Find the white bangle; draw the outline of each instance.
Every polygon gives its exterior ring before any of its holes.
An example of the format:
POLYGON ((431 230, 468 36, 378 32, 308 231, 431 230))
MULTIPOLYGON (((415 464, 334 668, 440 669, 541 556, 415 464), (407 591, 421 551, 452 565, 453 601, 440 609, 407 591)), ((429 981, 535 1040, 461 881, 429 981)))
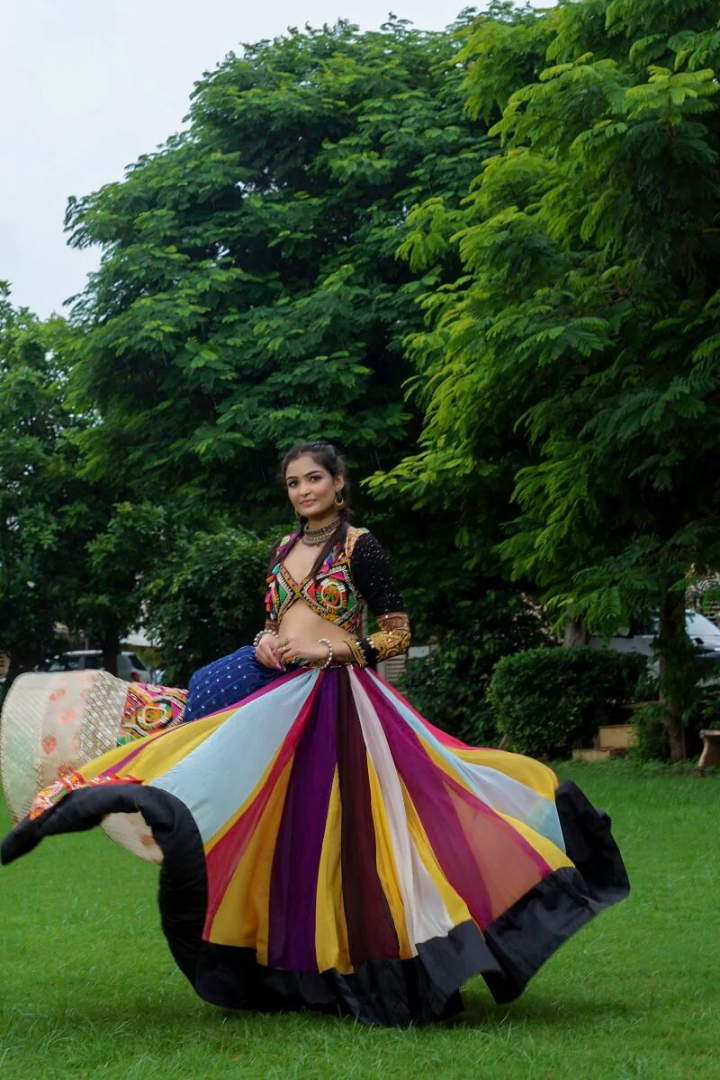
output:
POLYGON ((332 662, 333 658, 333 647, 331 641, 326 638, 320 638, 318 642, 326 645, 328 649, 328 655, 324 663, 320 665, 320 670, 324 670, 328 668, 332 662))
POLYGON ((256 648, 260 642, 263 636, 267 635, 271 635, 277 637, 279 636, 277 631, 270 629, 263 629, 257 633, 253 641, 253 647, 256 648))

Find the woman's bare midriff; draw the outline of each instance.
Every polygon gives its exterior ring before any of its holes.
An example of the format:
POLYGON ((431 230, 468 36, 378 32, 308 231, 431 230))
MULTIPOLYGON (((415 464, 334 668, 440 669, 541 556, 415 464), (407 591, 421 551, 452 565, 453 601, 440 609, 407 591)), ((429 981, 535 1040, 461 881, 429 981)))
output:
POLYGON ((351 635, 345 630, 314 612, 303 600, 296 600, 284 615, 279 627, 280 638, 290 633, 316 641, 325 637, 334 645, 353 639, 351 635))

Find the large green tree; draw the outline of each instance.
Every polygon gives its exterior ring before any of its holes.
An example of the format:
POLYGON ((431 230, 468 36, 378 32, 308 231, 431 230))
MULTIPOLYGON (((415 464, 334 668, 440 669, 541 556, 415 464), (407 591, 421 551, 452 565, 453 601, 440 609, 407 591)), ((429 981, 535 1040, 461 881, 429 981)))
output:
MULTIPOLYGON (((79 331, 74 378, 80 402, 97 408, 101 422, 86 433, 84 443, 91 477, 118 477, 137 498, 175 499, 179 507, 202 492, 198 528, 214 513, 263 535, 287 524, 287 507, 276 475, 279 457, 296 439, 327 438, 343 447, 355 478, 393 466, 413 444, 421 427, 418 409, 404 402, 403 384, 413 371, 403 353, 403 339, 423 322, 415 297, 433 285, 455 279, 461 265, 454 250, 420 274, 396 256, 412 206, 433 197, 454 208, 493 146, 484 122, 465 112, 457 30, 427 34, 395 18, 378 31, 364 33, 344 22, 242 47, 195 86, 187 130, 132 166, 124 179, 69 205, 67 221, 74 246, 101 245, 102 264, 77 304, 73 319, 79 331)), ((376 528, 396 559, 421 634, 447 616, 447 596, 462 569, 454 550, 455 514, 447 527, 409 500, 381 504, 359 484, 354 493, 362 522, 376 528)))
MULTIPOLYGON (((523 189, 533 164, 525 163, 505 190, 493 169, 501 158, 499 141, 465 189, 454 192, 452 198, 440 193, 412 208, 397 256, 406 261, 425 287, 417 298, 424 311, 424 324, 408 332, 403 346, 414 370, 408 382, 408 403, 424 411, 424 424, 418 448, 392 470, 375 473, 369 484, 375 498, 392 506, 405 499, 436 518, 452 510, 460 523, 455 537, 474 583, 485 578, 501 589, 508 576, 497 549, 512 511, 511 497, 518 468, 534 458, 528 434, 516 428, 517 404, 505 390, 495 388, 480 396, 483 333, 492 328, 496 314, 523 294, 532 252, 522 251, 501 226, 484 239, 486 277, 479 278, 477 253, 468 257, 469 228, 492 218, 495 210, 509 198, 525 203, 528 198, 523 189)), ((467 102, 470 84, 484 88, 481 120, 489 126, 498 121, 511 94, 537 79, 545 66, 545 50, 552 35, 545 18, 530 7, 498 1, 476 20, 469 44, 467 31, 458 59, 462 68, 462 91, 467 102)), ((540 264, 545 254, 539 249, 535 257, 540 264)))
POLYGON ((683 754, 682 723, 694 693, 693 651, 684 629, 684 596, 691 567, 701 574, 720 564, 720 498, 716 465, 720 441, 720 240, 719 108, 720 31, 717 4, 698 0, 583 0, 503 25, 482 17, 469 36, 464 53, 469 108, 478 118, 503 109, 493 132, 502 138, 502 152, 484 164, 461 212, 419 209, 409 253, 419 265, 430 266, 433 245, 451 235, 463 262, 463 276, 427 298, 429 328, 409 342, 425 382, 424 452, 398 469, 388 482, 442 499, 464 498, 466 524, 481 533, 489 527, 476 508, 486 508, 495 484, 514 479, 514 511, 503 501, 507 532, 500 548, 512 574, 535 579, 558 612, 607 633, 639 611, 660 611, 661 682, 673 758, 683 754), (524 85, 501 87, 496 69, 522 73, 541 55, 544 69, 524 85))
MULTIPOLYGON (((124 180, 68 206, 71 243, 103 247, 102 265, 78 303, 62 349, 63 379, 46 387, 61 415, 48 459, 64 470, 53 505, 67 542, 63 579, 53 570, 52 616, 84 630, 111 667, 120 634, 141 617, 159 629, 179 672, 239 643, 262 611, 244 569, 256 566, 255 537, 286 524, 287 508, 274 472, 281 452, 296 438, 327 437, 345 448, 356 476, 397 461, 420 429, 418 414, 404 404, 402 383, 412 371, 401 350, 404 335, 421 324, 417 293, 456 275, 460 265, 454 251, 421 275, 395 256, 412 205, 433 195, 453 207, 493 145, 483 123, 464 112, 456 32, 428 35, 393 19, 380 31, 363 35, 347 24, 259 43, 229 57, 196 88, 187 130, 131 168, 124 180), (212 553, 222 562, 234 539, 242 566, 219 589, 212 553)), ((363 523, 375 525, 394 554, 421 635, 457 616, 458 604, 447 605, 463 568, 452 542, 453 531, 410 500, 378 504, 356 487, 363 523)))
POLYGON ((12 653, 14 672, 37 666, 56 642, 56 626, 62 623, 103 650, 107 669, 114 671, 121 637, 141 620, 143 603, 142 576, 149 563, 167 548, 157 507, 148 503, 122 503, 123 489, 112 476, 94 483, 82 476, 84 463, 78 436, 95 421, 91 415, 78 415, 69 402, 68 392, 71 375, 72 333, 60 317, 42 322, 26 309, 15 310, 10 301, 8 286, 0 286, 0 643, 12 653))
POLYGON ((55 453, 57 432, 65 426, 65 415, 55 388, 68 375, 54 346, 63 329, 57 321, 45 326, 26 310, 15 310, 10 301, 9 286, 0 282, 0 642, 12 655, 14 669, 32 666, 52 642, 59 601, 63 537, 60 493, 67 479, 66 461, 55 453))
POLYGON ((87 434, 90 461, 99 476, 118 469, 134 491, 169 489, 201 481, 208 502, 238 506, 241 516, 260 518, 270 499, 278 456, 296 439, 322 436, 341 444, 362 471, 394 462, 418 429, 402 399, 402 383, 411 372, 402 353, 402 339, 419 318, 413 299, 423 284, 395 254, 411 206, 433 194, 455 199, 490 150, 484 124, 464 113, 454 35, 419 31, 394 19, 379 31, 364 33, 346 23, 245 46, 195 86, 187 130, 135 164, 123 180, 69 205, 68 226, 74 246, 102 245, 102 264, 76 308, 75 321, 84 330, 78 346, 77 379, 85 398, 98 406, 104 422, 87 434))

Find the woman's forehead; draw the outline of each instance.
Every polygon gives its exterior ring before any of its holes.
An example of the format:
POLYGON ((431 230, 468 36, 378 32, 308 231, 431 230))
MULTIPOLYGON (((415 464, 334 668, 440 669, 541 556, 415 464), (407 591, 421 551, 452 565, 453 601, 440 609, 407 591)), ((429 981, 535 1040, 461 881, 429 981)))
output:
POLYGON ((298 478, 313 473, 319 472, 324 473, 329 472, 323 466, 318 464, 311 455, 307 454, 300 456, 289 464, 286 471, 286 478, 298 478))

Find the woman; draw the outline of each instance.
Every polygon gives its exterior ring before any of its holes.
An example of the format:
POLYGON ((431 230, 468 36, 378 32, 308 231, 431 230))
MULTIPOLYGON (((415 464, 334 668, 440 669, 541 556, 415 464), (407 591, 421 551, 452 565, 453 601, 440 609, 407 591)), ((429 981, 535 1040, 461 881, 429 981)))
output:
POLYGON ((296 532, 283 538, 274 550, 269 570, 265 629, 259 632, 252 647, 248 646, 195 672, 191 678, 185 720, 194 719, 232 704, 279 677, 291 665, 304 664, 358 663, 361 667, 406 651, 410 640, 409 623, 386 556, 376 539, 366 530, 352 528, 349 523, 348 489, 341 455, 328 443, 303 443, 291 448, 281 464, 281 474, 299 524, 296 532), (365 601, 376 618, 381 631, 370 639, 358 639, 365 601))
POLYGON ((202 998, 224 1007, 270 1008, 304 1005, 349 1013, 364 1022, 403 1025, 448 1017, 462 1008, 458 989, 467 978, 480 972, 499 1003, 515 999, 537 968, 572 932, 628 893, 627 877, 605 817, 596 812, 573 784, 558 782, 548 767, 519 755, 468 747, 433 727, 372 671, 370 664, 408 649, 409 624, 385 555, 373 535, 349 524, 344 464, 332 445, 311 442, 294 447, 283 461, 283 477, 300 525, 274 552, 268 579, 267 621, 253 645, 196 672, 191 680, 185 722, 112 750, 68 778, 60 795, 43 795, 2 845, 2 860, 9 863, 48 835, 99 823, 131 849, 138 838, 162 859, 160 902, 163 927, 176 960, 202 998), (366 602, 377 619, 378 632, 363 637, 362 618, 366 602))

